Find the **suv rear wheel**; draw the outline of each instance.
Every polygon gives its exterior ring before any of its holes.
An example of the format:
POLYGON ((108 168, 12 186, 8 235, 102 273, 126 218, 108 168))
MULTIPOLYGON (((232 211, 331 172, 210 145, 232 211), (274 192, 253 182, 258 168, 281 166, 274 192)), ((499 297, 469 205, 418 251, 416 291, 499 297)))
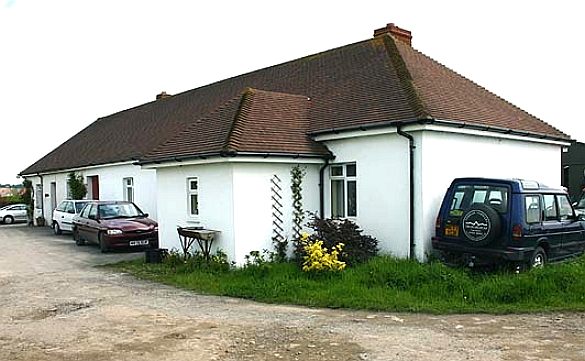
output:
POLYGON ((541 247, 537 247, 531 257, 529 266, 531 267, 529 268, 540 268, 544 267, 547 261, 547 255, 545 250, 541 247))

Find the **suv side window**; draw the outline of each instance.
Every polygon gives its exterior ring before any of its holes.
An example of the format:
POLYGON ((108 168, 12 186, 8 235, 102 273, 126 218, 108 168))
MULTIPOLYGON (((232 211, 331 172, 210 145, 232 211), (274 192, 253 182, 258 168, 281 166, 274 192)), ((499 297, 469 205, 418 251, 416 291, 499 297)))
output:
POLYGON ((557 197, 559 208, 559 213, 561 220, 566 220, 574 216, 572 207, 568 198, 566 195, 557 195, 557 197))
POLYGON ((537 195, 526 195, 525 198, 526 220, 527 224, 537 223, 541 222, 541 217, 542 215, 540 201, 540 197, 537 195))
POLYGON ((557 220, 558 216, 558 213, 556 204, 555 200, 555 196, 550 194, 547 194, 543 196, 544 200, 545 212, 545 219, 546 221, 553 220, 557 220))

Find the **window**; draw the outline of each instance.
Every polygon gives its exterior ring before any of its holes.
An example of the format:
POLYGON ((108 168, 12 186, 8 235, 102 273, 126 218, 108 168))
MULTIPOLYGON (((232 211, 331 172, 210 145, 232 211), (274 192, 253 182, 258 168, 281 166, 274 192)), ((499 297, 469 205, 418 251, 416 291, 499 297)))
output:
POLYGON ((187 183, 188 207, 189 212, 189 216, 193 217, 197 217, 199 215, 198 194, 198 180, 197 176, 192 178, 188 178, 187 183))
POLYGON ((527 224, 537 223, 541 222, 541 215, 542 215, 540 203, 540 197, 537 195, 529 195, 525 197, 526 221, 527 224))
POLYGON ((85 218, 89 218, 89 213, 92 206, 90 203, 83 208, 81 213, 81 217, 85 218))
POLYGON ((133 180, 132 176, 127 178, 123 178, 123 184, 124 190, 123 199, 126 201, 133 202, 134 200, 134 189, 133 180))
POLYGON ((66 210, 66 212, 71 214, 75 214, 75 210, 74 207, 73 202, 66 202, 65 212, 66 210))
POLYGON ((77 214, 79 214, 83 208, 88 202, 81 202, 77 201, 79 202, 75 202, 75 210, 77 214))
POLYGON ((554 195, 546 194, 548 195, 544 195, 545 218, 545 220, 556 220, 558 215, 557 208, 554 195))
POLYGON ((357 217, 357 172, 356 163, 351 163, 353 164, 332 165, 330 169, 331 187, 331 214, 333 218, 352 217, 357 217))
POLYGON ((97 208, 98 208, 97 204, 93 204, 90 209, 89 211, 88 218, 93 219, 97 219, 97 208))
POLYGON ((459 216, 463 215, 463 212, 476 203, 484 204, 491 207, 502 214, 507 212, 508 197, 509 191, 507 187, 482 185, 481 185, 460 185, 456 187, 451 203, 450 214, 452 216, 459 216))
POLYGON ((559 213, 561 220, 566 220, 573 217, 574 216, 572 207, 570 202, 567 196, 563 195, 558 195, 557 197, 559 208, 559 213))
POLYGON ((67 204, 71 202, 64 201, 60 203, 56 209, 56 210, 61 212, 65 212, 67 207, 67 204))

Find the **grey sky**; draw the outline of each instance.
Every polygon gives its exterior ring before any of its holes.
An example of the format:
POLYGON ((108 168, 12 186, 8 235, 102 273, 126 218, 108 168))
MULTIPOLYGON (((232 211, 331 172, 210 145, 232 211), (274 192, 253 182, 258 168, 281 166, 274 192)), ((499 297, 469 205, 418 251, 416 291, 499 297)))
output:
POLYGON ((374 30, 390 22, 412 31, 415 48, 581 141, 585 141, 585 128, 580 108, 584 100, 582 86, 585 82, 585 31, 581 1, 364 1, 204 1, 102 0, 98 1, 60 0, 0 0, 0 123, 2 128, 0 182, 17 183, 16 174, 100 117, 150 101, 162 90, 173 94, 243 73, 369 38, 374 30))

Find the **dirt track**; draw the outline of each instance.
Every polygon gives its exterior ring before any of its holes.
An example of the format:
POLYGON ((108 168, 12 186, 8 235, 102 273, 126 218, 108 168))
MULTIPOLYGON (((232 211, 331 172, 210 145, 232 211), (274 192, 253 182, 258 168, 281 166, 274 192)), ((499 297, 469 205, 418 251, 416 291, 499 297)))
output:
POLYGON ((585 314, 518 315, 506 316, 475 315, 435 316, 415 314, 393 314, 266 305, 237 299, 197 295, 93 267, 98 264, 143 256, 139 253, 100 254, 96 247, 76 247, 69 236, 54 237, 47 229, 33 229, 20 225, 0 226, 0 360, 289 360, 531 360, 585 360, 585 314))

